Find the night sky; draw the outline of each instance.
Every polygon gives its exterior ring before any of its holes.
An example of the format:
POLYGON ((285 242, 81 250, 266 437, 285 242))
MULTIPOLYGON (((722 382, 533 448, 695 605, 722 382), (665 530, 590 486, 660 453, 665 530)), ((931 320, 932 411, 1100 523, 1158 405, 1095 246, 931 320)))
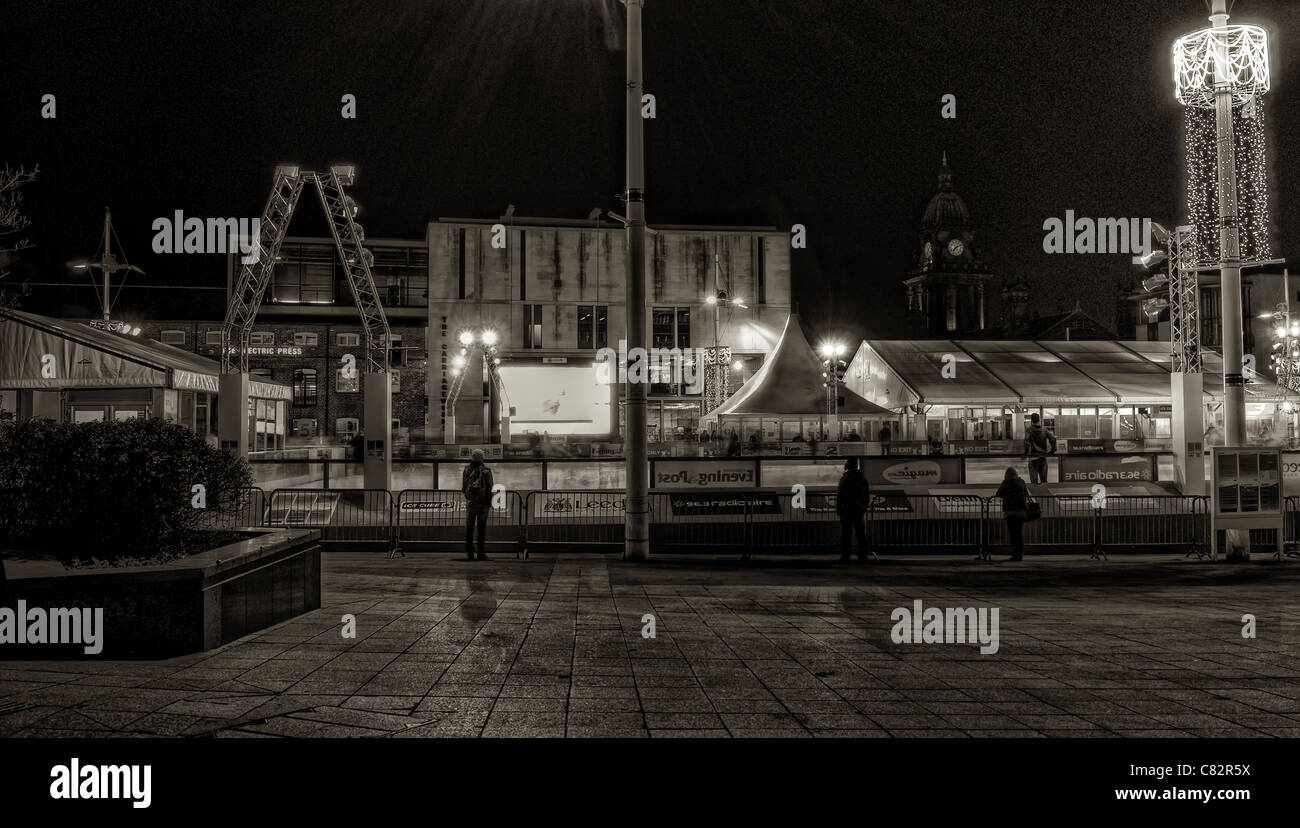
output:
MULTIPOLYGON (((41 166, 40 178, 26 190, 33 248, 17 271, 37 281, 72 281, 76 289, 39 288, 23 305, 38 312, 96 315, 99 307, 87 276, 70 272, 64 262, 94 255, 106 204, 127 255, 148 277, 132 276, 114 311, 122 316, 222 316, 221 292, 132 289, 132 283, 224 286, 224 256, 154 256, 150 223, 179 209, 194 217, 259 215, 277 162, 319 168, 350 161, 359 167, 355 195, 368 236, 421 238, 433 217, 499 217, 512 202, 518 215, 584 218, 594 205, 617 211, 624 180, 622 9, 614 0, 431 0, 427 2, 64 2, 9 0, 0 11, 5 50, 0 162, 41 166), (357 95, 358 119, 342 120, 340 97, 357 95), (57 120, 39 117, 44 93, 57 95, 57 120)), ((944 149, 973 219, 984 258, 998 276, 1024 275, 1042 315, 1081 306, 1106 324, 1114 323, 1115 285, 1133 269, 1126 255, 1049 255, 1042 253, 1043 221, 1072 209, 1079 215, 1184 221, 1181 106, 1174 100, 1170 50, 1174 38, 1209 25, 1204 0, 887 0, 646 0, 645 87, 657 97, 658 118, 647 122, 647 212, 651 223, 806 225, 810 248, 793 251, 794 291, 810 334, 901 336, 905 274, 915 263, 919 217, 934 190, 944 149), (957 119, 939 117, 944 93, 957 95, 957 119)), ((1291 254, 1300 221, 1295 144, 1300 141, 1300 1, 1237 0, 1231 22, 1260 24, 1270 32, 1274 91, 1265 99, 1272 166, 1275 257, 1291 254)), ((325 233, 314 196, 293 222, 293 234, 325 233)))

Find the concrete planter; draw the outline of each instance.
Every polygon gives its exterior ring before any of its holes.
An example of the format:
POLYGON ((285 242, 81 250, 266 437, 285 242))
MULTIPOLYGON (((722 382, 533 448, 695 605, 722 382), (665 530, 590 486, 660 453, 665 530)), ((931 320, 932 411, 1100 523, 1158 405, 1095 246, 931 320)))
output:
POLYGON ((80 644, 0 643, 0 659, 64 659, 163 658, 210 649, 320 607, 320 558, 319 531, 302 529, 261 529, 255 537, 165 564, 117 569, 68 570, 56 561, 13 559, 4 560, 5 592, 0 605, 14 610, 22 600, 30 613, 33 608, 102 608, 102 652, 88 656, 80 644))

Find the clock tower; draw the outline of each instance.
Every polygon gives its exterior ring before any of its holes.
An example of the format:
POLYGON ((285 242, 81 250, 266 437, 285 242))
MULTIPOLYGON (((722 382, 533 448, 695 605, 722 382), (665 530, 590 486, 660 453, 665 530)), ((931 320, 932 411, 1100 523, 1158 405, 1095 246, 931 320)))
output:
POLYGON ((904 281, 908 297, 907 319, 909 336, 941 338, 978 335, 986 330, 986 297, 993 275, 979 259, 968 211, 962 199, 953 189, 953 176, 944 152, 939 177, 939 188, 926 207, 921 222, 917 265, 904 281))

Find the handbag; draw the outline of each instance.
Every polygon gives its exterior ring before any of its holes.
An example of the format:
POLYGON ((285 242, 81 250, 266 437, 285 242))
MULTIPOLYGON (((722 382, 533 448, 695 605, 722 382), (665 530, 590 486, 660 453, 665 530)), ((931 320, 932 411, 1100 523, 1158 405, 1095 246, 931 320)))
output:
POLYGON ((1039 503, 1031 498, 1027 498, 1026 503, 1026 522, 1030 522, 1038 519, 1042 517, 1041 507, 1039 503))

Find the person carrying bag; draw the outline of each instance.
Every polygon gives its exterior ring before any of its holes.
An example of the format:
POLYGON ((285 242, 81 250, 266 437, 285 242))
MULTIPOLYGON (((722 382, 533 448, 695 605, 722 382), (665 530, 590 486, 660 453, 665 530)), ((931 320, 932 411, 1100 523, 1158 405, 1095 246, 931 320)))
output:
POLYGON ((1024 542, 1023 537, 1023 527, 1026 522, 1041 516, 1041 506, 1031 498, 1024 480, 1020 478, 1014 468, 1008 467, 1003 481, 994 495, 1002 499, 1002 507, 1012 550, 1010 561, 1023 561, 1024 542), (1030 517, 1031 511, 1035 517, 1030 517))

